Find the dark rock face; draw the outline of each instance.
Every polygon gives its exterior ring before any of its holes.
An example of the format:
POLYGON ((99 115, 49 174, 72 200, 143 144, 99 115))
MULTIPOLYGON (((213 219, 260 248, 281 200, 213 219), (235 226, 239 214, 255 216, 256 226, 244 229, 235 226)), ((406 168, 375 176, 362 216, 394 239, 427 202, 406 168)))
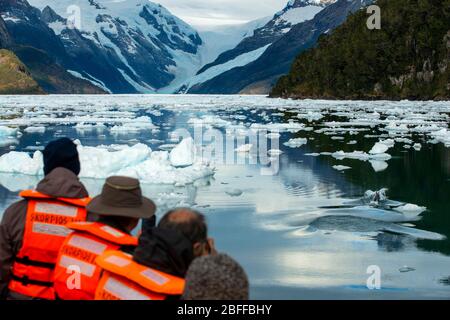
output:
MULTIPOLYGON (((48 26, 42 18, 41 12, 37 9, 29 5, 27 1, 23 0, 2 0, 0 3, 0 16, 7 17, 0 22, 0 30, 6 30, 8 35, 7 47, 16 54, 29 70, 32 76, 47 93, 105 93, 105 91, 85 80, 79 79, 66 71, 68 69, 77 70, 76 65, 66 51, 62 42, 48 26)), ((47 11, 44 16, 48 19, 52 18, 52 11, 47 11)))
POLYGON ((70 65, 70 59, 67 54, 62 43, 54 33, 41 19, 41 12, 37 9, 29 5, 27 1, 23 0, 9 0, 0 2, 0 13, 3 15, 12 17, 19 21, 5 21, 7 26, 8 31, 15 44, 34 47, 43 51, 53 58, 62 65, 70 65))
POLYGON ((0 48, 5 48, 9 46, 11 42, 5 23, 1 17, 0 15, 0 48))
POLYGON ((344 22, 349 14, 356 11, 372 2, 371 0, 339 0, 323 9, 311 20, 295 25, 291 30, 269 46, 260 58, 245 66, 232 69, 206 82, 193 87, 189 91, 189 93, 196 93, 211 94, 215 93, 228 94, 233 94, 241 92, 247 87, 259 82, 270 82, 270 85, 274 85, 280 76, 289 72, 292 63, 298 54, 314 46, 321 35, 331 31, 344 22))

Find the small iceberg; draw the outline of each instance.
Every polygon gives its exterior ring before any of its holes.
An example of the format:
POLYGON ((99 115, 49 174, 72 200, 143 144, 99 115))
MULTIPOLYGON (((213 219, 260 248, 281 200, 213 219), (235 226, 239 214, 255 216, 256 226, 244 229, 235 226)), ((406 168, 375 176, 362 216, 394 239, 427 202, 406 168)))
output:
POLYGON ((45 133, 46 129, 44 126, 31 126, 24 129, 24 132, 29 133, 37 133, 41 134, 45 133))
POLYGON ((18 144, 18 141, 16 137, 20 134, 19 130, 16 128, 12 128, 5 126, 0 126, 0 147, 16 144, 18 144))
POLYGON ((242 145, 235 149, 236 152, 241 153, 249 153, 251 150, 253 146, 252 144, 245 144, 243 145, 242 145))
POLYGON ((362 198, 357 200, 346 202, 342 205, 354 207, 365 206, 367 205, 373 208, 382 209, 390 212, 392 216, 397 216, 400 218, 399 221, 413 221, 420 220, 420 215, 427 210, 427 208, 413 204, 406 203, 388 199, 386 193, 388 189, 384 188, 377 191, 367 190, 362 198))
POLYGON ((406 216, 415 217, 426 211, 426 207, 419 206, 414 204, 408 204, 410 203, 403 205, 395 208, 394 210, 403 214, 406 216))
POLYGON ((399 267, 399 271, 402 273, 411 272, 411 271, 415 271, 417 269, 408 266, 404 266, 400 268, 399 267))
POLYGON ((120 125, 113 126, 110 130, 112 134, 124 134, 141 132, 141 131, 157 129, 157 128, 152 122, 151 118, 147 116, 143 116, 132 120, 133 121, 123 123, 120 125))
POLYGON ((172 149, 169 156, 171 164, 175 167, 182 167, 191 166, 195 162, 196 152, 194 141, 191 137, 184 139, 176 146, 172 149))
POLYGON ((372 167, 375 172, 381 172, 387 169, 388 167, 388 163, 386 161, 376 160, 369 160, 370 163, 372 167))
POLYGON ((334 169, 340 171, 348 170, 352 168, 351 167, 340 165, 337 165, 333 166, 334 169))
POLYGON ((16 128, 12 128, 5 126, 0 126, 0 138, 2 138, 12 136, 17 134, 18 133, 18 129, 16 128))
POLYGON ((386 151, 390 149, 390 146, 388 144, 381 142, 377 142, 372 148, 369 152, 369 154, 374 155, 382 154, 386 153, 386 151))
POLYGON ((308 140, 307 138, 293 138, 284 143, 285 146, 292 148, 298 148, 302 146, 307 144, 308 140))
POLYGON ((271 149, 268 151, 268 155, 271 156, 278 156, 282 154, 284 152, 278 149, 271 149))
POLYGON ((241 196, 243 193, 243 191, 239 189, 228 189, 224 192, 230 196, 235 197, 241 196))
MULTIPOLYGON (((171 155, 168 151, 153 151, 149 146, 139 143, 132 146, 124 145, 99 146, 95 147, 82 146, 79 141, 74 141, 78 146, 81 165, 80 178, 104 179, 112 175, 123 175, 140 179, 142 183, 155 184, 168 184, 183 185, 190 184, 199 179, 208 177, 214 174, 215 169, 204 159, 193 156, 195 146, 187 137, 174 148, 175 152, 171 155)), ((43 175, 43 154, 39 151, 34 152, 32 157, 26 152, 12 151, 0 156, 0 172, 16 174, 22 174, 38 176, 43 175)))

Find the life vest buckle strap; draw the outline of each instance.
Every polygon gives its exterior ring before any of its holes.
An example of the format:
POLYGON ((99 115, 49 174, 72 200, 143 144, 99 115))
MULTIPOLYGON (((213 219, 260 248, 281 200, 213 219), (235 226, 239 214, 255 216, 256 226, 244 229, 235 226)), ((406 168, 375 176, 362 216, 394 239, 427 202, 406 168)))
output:
POLYGON ((55 265, 54 263, 41 262, 39 261, 30 260, 28 256, 26 256, 22 258, 18 257, 15 257, 14 261, 20 264, 30 266, 43 268, 54 269, 55 265))
POLYGON ((48 287, 50 288, 53 287, 53 282, 49 282, 36 280, 31 279, 27 276, 19 277, 14 274, 11 275, 12 280, 19 282, 25 286, 31 285, 35 285, 39 286, 48 287))

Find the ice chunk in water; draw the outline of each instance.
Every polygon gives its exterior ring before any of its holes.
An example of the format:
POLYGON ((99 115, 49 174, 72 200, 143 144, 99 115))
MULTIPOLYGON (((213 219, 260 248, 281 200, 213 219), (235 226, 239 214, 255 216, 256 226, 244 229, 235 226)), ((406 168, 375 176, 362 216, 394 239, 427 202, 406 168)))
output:
POLYGON ((242 195, 243 191, 239 189, 228 189, 224 192, 229 195, 233 197, 237 197, 241 195, 242 195))
POLYGON ((281 150, 277 149, 271 149, 268 151, 268 155, 271 156, 277 156, 282 154, 283 152, 281 150))
MULTIPOLYGON (((143 144, 137 144, 133 146, 123 145, 90 147, 86 146, 82 146, 80 142, 76 141, 78 148, 81 164, 81 168, 80 177, 102 179, 112 175, 122 175, 134 177, 140 179, 142 183, 170 184, 183 185, 192 183, 198 179, 210 176, 214 174, 214 169, 207 163, 201 159, 197 159, 189 165, 184 167, 177 167, 171 164, 168 151, 154 151, 149 147, 143 144)), ((43 168, 42 153, 37 150, 31 158, 27 152, 17 152, 13 151, 0 156, 0 172, 34 175, 42 175, 43 168)), ((181 159, 184 155, 180 152, 178 160, 183 160, 187 163, 186 159, 190 155, 181 159)), ((189 145, 188 141, 179 150, 186 150, 185 145, 189 145)))
POLYGON ((340 165, 336 165, 332 167, 334 168, 334 169, 339 171, 343 171, 346 170, 351 169, 351 167, 340 165))
POLYGON ((170 161, 173 166, 178 167, 189 166, 193 164, 195 160, 196 152, 194 141, 191 137, 182 140, 170 153, 170 161))
POLYGON ((307 144, 308 140, 307 138, 293 138, 283 144, 286 146, 292 148, 298 148, 306 144, 307 144))
POLYGON ((378 154, 382 154, 386 153, 387 150, 389 150, 390 146, 386 144, 381 142, 377 142, 369 152, 369 154, 375 155, 378 154))
POLYGON ((430 133, 431 136, 438 142, 444 143, 446 147, 450 147, 450 131, 444 128, 444 129, 430 133))
POLYGON ((387 169, 388 167, 388 163, 386 161, 378 160, 371 160, 369 161, 372 166, 373 170, 376 172, 381 172, 387 169))
POLYGON ((249 153, 251 150, 253 146, 252 144, 245 144, 243 145, 242 145, 235 149, 236 152, 243 153, 249 153))
POLYGON ((16 128, 12 128, 5 126, 0 126, 0 138, 16 135, 18 131, 18 129, 16 128))
POLYGON ((31 126, 24 129, 24 132, 29 133, 45 133, 46 129, 44 126, 31 126))
POLYGON ((117 125, 111 128, 111 132, 115 134, 124 134, 138 132, 146 130, 150 130, 158 128, 152 123, 152 122, 151 118, 147 116, 143 116, 132 120, 128 122, 122 123, 122 125, 117 125))
POLYGON ((18 141, 15 137, 20 133, 17 128, 12 128, 5 126, 0 126, 0 145, 1 147, 6 146, 13 144, 17 144, 19 142, 18 141))
POLYGON ((400 268, 399 267, 399 271, 403 273, 414 271, 417 269, 411 267, 405 266, 404 266, 400 268))
POLYGON ((40 151, 35 152, 32 157, 26 152, 11 151, 11 152, 5 154, 0 157, 0 171, 2 172, 23 174, 32 175, 38 175, 43 173, 43 157, 40 151))
POLYGON ((400 206, 394 209, 395 210, 404 214, 405 215, 413 217, 419 215, 425 211, 426 211, 426 207, 422 207, 414 204, 406 204, 402 206, 400 206))

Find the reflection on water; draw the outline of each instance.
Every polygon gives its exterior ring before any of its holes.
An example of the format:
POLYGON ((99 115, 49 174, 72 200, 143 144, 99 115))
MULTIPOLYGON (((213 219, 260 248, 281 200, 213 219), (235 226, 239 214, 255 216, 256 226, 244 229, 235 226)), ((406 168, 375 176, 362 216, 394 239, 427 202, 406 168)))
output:
MULTIPOLYGON (((158 206, 158 217, 173 206, 193 206, 207 215, 212 235, 216 238, 218 247, 234 256, 244 265, 251 279, 253 298, 335 298, 339 296, 349 298, 379 297, 396 298, 433 297, 450 298, 449 276, 450 264, 450 205, 447 198, 450 193, 450 150, 441 144, 422 144, 422 151, 409 151, 398 144, 388 152, 393 156, 386 168, 384 164, 349 159, 339 160, 329 156, 307 156, 311 153, 362 150, 370 150, 378 138, 364 138, 369 132, 355 130, 354 134, 339 133, 345 139, 332 139, 333 135, 315 132, 323 126, 303 119, 313 129, 296 133, 282 132, 280 144, 280 172, 274 176, 260 175, 261 166, 256 164, 230 165, 218 164, 215 176, 184 187, 153 185, 143 185, 143 193, 155 200, 158 206), (375 206, 362 200, 366 190, 376 190, 387 187, 392 208, 403 203, 417 204, 428 209, 418 217, 407 217, 388 206, 375 206), (380 266, 382 273, 382 290, 377 294, 366 289, 367 268, 372 265, 380 266), (308 143, 300 148, 288 148, 282 144, 294 137, 308 138, 308 143), (350 166, 350 170, 340 171, 332 168, 336 165, 350 166), (230 189, 237 189, 243 193, 235 197, 230 195, 230 189), (414 271, 403 273, 399 271, 404 266, 413 267, 414 271)), ((178 128, 192 129, 187 123, 189 119, 207 114, 217 116, 227 120, 244 119, 249 123, 261 121, 263 111, 253 112, 250 106, 241 105, 242 110, 227 112, 228 100, 216 111, 204 111, 193 106, 183 110, 184 105, 178 101, 178 106, 160 108, 155 106, 123 107, 123 114, 150 115, 160 130, 115 135, 103 127, 84 129, 56 123, 48 126, 45 133, 26 133, 16 141, 15 150, 20 151, 39 148, 59 135, 80 139, 83 145, 146 143, 156 150, 159 146, 176 142, 169 139, 169 133, 178 128)), ((17 199, 17 191, 35 186, 39 177, 4 174, 0 175, 0 206, 2 210, 17 199)), ((82 179, 92 195, 100 193, 103 180, 82 179)), ((265 116, 282 122, 283 115, 274 115, 280 110, 269 110, 265 116)), ((1 153, 10 152, 9 146, 2 146, 1 153)), ((107 110, 98 110, 96 115, 109 114, 107 110)), ((320 120, 325 121, 336 120, 334 116, 320 120)), ((286 112, 284 118, 292 117, 286 112)))

